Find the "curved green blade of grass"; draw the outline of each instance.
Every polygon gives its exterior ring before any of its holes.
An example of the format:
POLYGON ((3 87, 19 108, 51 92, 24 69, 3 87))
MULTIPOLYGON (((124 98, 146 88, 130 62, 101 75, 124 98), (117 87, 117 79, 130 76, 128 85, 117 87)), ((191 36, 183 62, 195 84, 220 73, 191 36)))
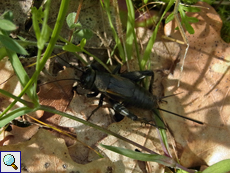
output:
POLYGON ((2 117, 0 119, 0 128, 4 127, 7 124, 14 119, 18 117, 29 113, 32 112, 36 111, 36 109, 25 107, 21 107, 17 108, 10 112, 6 114, 2 117))
POLYGON ((106 145, 100 144, 102 147, 117 153, 128 157, 136 160, 145 161, 149 161, 156 162, 163 165, 168 167, 180 169, 184 170, 188 172, 195 172, 194 170, 190 170, 182 166, 176 162, 171 158, 166 156, 155 154, 149 154, 138 152, 132 150, 126 149, 119 147, 110 146, 106 145))
POLYGON ((115 152, 128 157, 136 160, 145 161, 151 161, 156 162, 169 167, 175 167, 177 164, 174 160, 166 156, 164 156, 157 154, 149 154, 138 152, 132 150, 126 149, 119 147, 110 146, 101 144, 99 145, 102 146, 102 147, 115 152))
POLYGON ((225 173, 230 171, 230 159, 225 159, 227 160, 223 160, 205 169, 202 173, 225 173))
MULTIPOLYGON (((102 127, 92 123, 88 121, 86 121, 82 119, 72 115, 62 112, 59 111, 52 108, 45 106, 41 105, 36 109, 41 110, 43 110, 47 112, 53 113, 54 114, 58 114, 62 116, 79 122, 84 124, 85 125, 89 126, 101 131, 106 134, 111 135, 131 144, 139 148, 144 151, 154 154, 158 154, 153 151, 136 143, 136 142, 130 140, 116 133, 106 129, 102 127)), ((1 118, 0 120, 1 122, 1 118)))
POLYGON ((28 55, 27 51, 19 44, 18 45, 17 41, 14 40, 8 36, 4 35, 1 35, 0 33, 0 41, 2 45, 3 46, 7 49, 10 50, 14 52, 16 52, 23 55, 28 55))
POLYGON ((4 90, 0 89, 0 93, 10 98, 12 98, 17 101, 23 104, 28 107, 33 107, 31 103, 32 102, 29 102, 17 97, 14 95, 4 90))
POLYGON ((101 6, 105 9, 109 22, 111 28, 113 33, 114 38, 118 48, 120 56, 125 63, 125 54, 123 48, 123 47, 119 38, 116 31, 115 27, 114 27, 110 11, 111 11, 110 8, 110 1, 108 0, 104 0, 104 2, 102 2, 102 0, 101 1, 101 6))
MULTIPOLYGON (((30 79, 24 68, 21 63, 16 53, 12 51, 8 50, 6 50, 11 63, 15 73, 16 73, 17 76, 22 86, 25 87, 29 81, 30 79)), ((27 93, 31 100, 36 101, 37 99, 36 95, 36 91, 33 90, 33 88, 29 88, 29 90, 27 90, 27 93)))
MULTIPOLYGON (((170 152, 167 138, 166 131, 165 129, 160 129, 158 128, 158 132, 160 139, 160 140, 162 147, 163 150, 166 155, 171 156, 170 152)), ((161 121, 163 121, 161 115, 160 116, 160 111, 157 109, 153 109, 153 113, 155 114, 154 118, 155 122, 158 127, 163 127, 166 128, 164 123, 161 121)))
POLYGON ((126 52, 128 60, 131 59, 133 52, 133 44, 135 32, 134 31, 134 25, 135 19, 134 8, 131 0, 126 0, 127 7, 128 11, 127 26, 126 35, 126 52))
POLYGON ((168 10, 169 10, 174 3, 174 0, 170 0, 166 8, 159 21, 155 28, 155 29, 149 41, 145 51, 144 54, 143 58, 141 62, 141 70, 143 70, 146 64, 150 57, 151 51, 156 38, 158 29, 160 25, 160 24, 168 10))

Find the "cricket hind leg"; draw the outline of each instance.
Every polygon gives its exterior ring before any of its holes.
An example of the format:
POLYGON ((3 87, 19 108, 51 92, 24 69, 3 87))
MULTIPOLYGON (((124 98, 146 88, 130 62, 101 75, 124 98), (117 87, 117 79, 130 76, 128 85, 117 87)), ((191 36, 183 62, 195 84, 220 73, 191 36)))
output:
POLYGON ((120 64, 113 70, 113 74, 120 74, 120 76, 128 79, 134 82, 138 82, 147 77, 147 76, 151 76, 151 82, 150 84, 152 88, 152 84, 154 80, 154 72, 150 70, 140 71, 135 71, 123 73, 120 73, 121 66, 120 64))
POLYGON ((134 114, 128 110, 125 106, 120 103, 115 102, 111 100, 110 99, 110 103, 115 112, 117 112, 121 115, 125 117, 125 116, 133 120, 134 121, 138 121, 142 123, 148 124, 161 129, 165 129, 165 127, 158 126, 152 123, 150 123, 150 121, 144 118, 139 118, 134 114))
POLYGON ((120 74, 120 76, 121 76, 128 79, 132 80, 134 82, 138 82, 142 80, 148 76, 151 76, 151 80, 153 83, 154 77, 154 72, 150 70, 146 70, 144 71, 134 71, 120 74))
POLYGON ((99 93, 100 92, 95 92, 93 93, 87 94, 87 98, 89 98, 96 97, 99 93))
POLYGON ((120 103, 116 103, 111 100, 110 101, 111 105, 115 112, 117 112, 121 115, 125 117, 125 116, 133 120, 134 121, 135 121, 139 118, 137 116, 133 114, 126 108, 121 104, 120 103))
POLYGON ((152 93, 153 84, 154 80, 154 72, 150 70, 147 70, 143 71, 137 71, 129 72, 121 74, 119 75, 125 78, 129 79, 134 82, 135 82, 135 83, 140 81, 147 77, 148 76, 150 76, 151 77, 150 82, 149 88, 149 92, 152 93))
POLYGON ((113 71, 112 74, 120 74, 121 66, 119 63, 113 71))
POLYGON ((113 114, 113 119, 117 122, 119 122, 123 120, 124 118, 125 117, 116 111, 115 112, 114 116, 113 114))

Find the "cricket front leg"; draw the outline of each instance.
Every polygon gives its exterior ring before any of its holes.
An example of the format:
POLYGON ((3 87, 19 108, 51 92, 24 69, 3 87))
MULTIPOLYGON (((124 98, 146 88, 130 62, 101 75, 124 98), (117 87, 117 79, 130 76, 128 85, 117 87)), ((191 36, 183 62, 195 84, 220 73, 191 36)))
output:
POLYGON ((102 93, 99 100, 99 103, 96 109, 93 110, 87 119, 87 122, 91 117, 103 104, 104 95, 102 93))

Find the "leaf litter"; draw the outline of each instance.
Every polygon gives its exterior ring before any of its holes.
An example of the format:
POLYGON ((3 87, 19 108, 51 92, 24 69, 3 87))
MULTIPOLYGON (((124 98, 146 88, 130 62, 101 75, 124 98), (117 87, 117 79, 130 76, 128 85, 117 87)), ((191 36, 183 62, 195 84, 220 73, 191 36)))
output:
MULTIPOLYGON (((181 164, 187 167, 192 167, 204 164, 211 165, 229 157, 229 149, 230 139, 225 137, 229 135, 229 122, 228 117, 230 108, 229 85, 230 45, 221 40, 220 33, 222 22, 220 18, 213 8, 205 3, 199 3, 197 4, 210 9, 203 9, 196 14, 188 13, 188 16, 199 18, 199 22, 192 25, 195 30, 195 34, 193 35, 186 34, 188 38, 190 45, 189 51, 185 63, 184 70, 182 74, 181 83, 179 88, 175 87, 178 79, 180 76, 180 67, 175 68, 174 75, 169 75, 169 80, 167 80, 168 90, 166 93, 179 92, 184 92, 176 97, 171 97, 167 100, 169 104, 162 105, 162 108, 176 112, 181 115, 185 115, 205 122, 205 125, 199 125, 193 122, 179 120, 179 118, 169 115, 164 114, 165 120, 173 133, 181 164)), ((170 36, 176 39, 180 39, 181 37, 178 31, 173 31, 170 36)), ((167 27, 175 26, 174 23, 169 23, 167 27)), ((185 47, 181 46, 182 52, 184 51, 185 47)))
POLYGON ((105 158, 99 159, 95 161, 88 164, 84 165, 79 164, 73 161, 69 154, 68 149, 63 139, 55 137, 51 133, 44 129, 40 129, 31 139, 25 142, 13 145, 9 145, 1 147, 1 151, 21 151, 21 162, 22 172, 72 172, 70 171, 77 172, 75 171, 84 172, 107 172, 113 169, 113 163, 109 159, 105 158))

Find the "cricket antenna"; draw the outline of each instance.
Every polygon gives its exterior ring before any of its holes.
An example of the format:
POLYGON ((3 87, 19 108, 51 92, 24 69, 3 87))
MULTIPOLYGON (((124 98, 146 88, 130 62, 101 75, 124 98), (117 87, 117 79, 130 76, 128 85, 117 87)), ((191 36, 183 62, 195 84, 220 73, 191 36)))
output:
POLYGON ((160 108, 156 108, 159 110, 172 114, 185 119, 195 122, 199 124, 202 124, 203 126, 204 123, 200 121, 187 117, 174 113, 160 108))
MULTIPOLYGON (((177 116, 191 121, 195 122, 199 124, 205 124, 202 122, 197 120, 187 117, 180 115, 176 113, 165 110, 158 107, 157 109, 163 111, 177 116)), ((160 100, 163 101, 165 101, 161 99, 165 98, 178 95, 179 94, 183 93, 184 92, 180 92, 180 93, 169 95, 163 97, 162 96, 160 100)))
POLYGON ((41 86, 46 84, 53 83, 58 81, 71 80, 72 80, 80 82, 80 79, 70 78, 68 79, 61 79, 53 81, 47 82, 40 84, 38 85, 41 86))
POLYGON ((70 63, 61 57, 60 58, 59 54, 54 53, 55 55, 56 56, 64 62, 66 63, 71 67, 78 70, 79 71, 83 73, 86 72, 84 70, 80 69, 80 68, 70 64, 70 63))
POLYGON ((174 96, 178 95, 184 92, 180 92, 180 93, 173 94, 161 97, 160 99, 162 99, 174 96))

